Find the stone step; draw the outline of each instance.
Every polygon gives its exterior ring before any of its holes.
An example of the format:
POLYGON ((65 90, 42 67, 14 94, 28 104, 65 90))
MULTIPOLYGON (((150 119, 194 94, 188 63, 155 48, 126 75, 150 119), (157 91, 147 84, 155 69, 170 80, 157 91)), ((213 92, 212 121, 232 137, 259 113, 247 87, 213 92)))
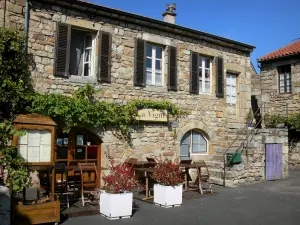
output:
POLYGON ((223 175, 222 176, 223 172, 222 169, 209 168, 209 173, 211 177, 218 178, 222 179, 223 175))
POLYGON ((209 169, 211 168, 218 169, 223 169, 224 165, 225 164, 221 161, 205 161, 206 164, 209 169))

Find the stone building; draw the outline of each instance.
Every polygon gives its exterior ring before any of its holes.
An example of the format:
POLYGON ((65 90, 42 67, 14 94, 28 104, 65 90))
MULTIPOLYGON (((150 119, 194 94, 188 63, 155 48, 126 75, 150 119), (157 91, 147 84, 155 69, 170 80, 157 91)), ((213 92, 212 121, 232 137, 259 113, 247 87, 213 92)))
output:
MULTIPOLYGON (((252 90, 260 90, 261 96, 262 106, 262 111, 264 115, 271 114, 269 115, 279 114, 285 116, 289 115, 300 110, 300 39, 290 44, 257 59, 261 69, 260 81, 259 82, 252 80, 252 90)), ((290 166, 300 166, 300 134, 294 130, 289 130, 289 140, 290 144, 289 155, 289 160, 290 166)))
MULTIPOLYGON (((144 121, 142 129, 137 129, 131 133, 131 143, 114 136, 112 131, 108 128, 104 131, 96 131, 89 127, 87 133, 80 129, 73 131, 68 138, 75 138, 77 134, 97 137, 92 140, 101 146, 101 166, 106 167, 108 162, 107 156, 118 158, 134 157, 143 160, 149 156, 181 157, 182 159, 205 160, 209 166, 213 182, 223 185, 223 152, 231 145, 245 125, 245 118, 251 106, 251 75, 253 70, 250 60, 250 54, 253 50, 254 46, 177 25, 175 21, 176 15, 171 8, 164 13, 162 21, 81 1, 67 0, 61 1, 31 0, 28 25, 28 52, 34 56, 36 68, 31 74, 35 90, 41 93, 71 94, 79 87, 87 83, 99 90, 98 100, 123 104, 134 99, 168 100, 190 113, 178 119, 178 127, 172 128, 165 122, 144 121)), ((239 165, 229 173, 227 186, 263 179, 264 173, 261 169, 264 165, 262 157, 253 150, 254 158, 245 165, 239 165)), ((26 15, 25 0, 7 0, 6 10, 0 10, 0 19, 7 26, 17 29, 23 29, 25 24, 24 15, 26 15)), ((67 157, 68 148, 62 149, 60 155, 61 160, 67 157)), ((62 144, 67 136, 60 136, 57 141, 62 144)), ((259 143, 248 147, 259 148, 263 145, 259 143)), ((243 141, 248 135, 241 135, 238 140, 243 141)))

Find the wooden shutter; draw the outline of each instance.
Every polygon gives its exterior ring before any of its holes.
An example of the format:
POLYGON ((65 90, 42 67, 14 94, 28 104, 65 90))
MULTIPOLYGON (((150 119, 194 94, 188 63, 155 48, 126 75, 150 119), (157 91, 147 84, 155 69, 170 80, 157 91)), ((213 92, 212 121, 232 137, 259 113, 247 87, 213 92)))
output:
POLYGON ((57 23, 56 36, 56 47, 54 65, 54 74, 57 76, 68 76, 69 64, 70 47, 71 31, 71 25, 69 25, 61 23, 57 23))
POLYGON ((222 98, 224 97, 224 67, 223 58, 221 57, 217 57, 216 65, 217 67, 216 72, 216 95, 217 97, 222 98))
POLYGON ((99 34, 99 39, 98 52, 99 50, 98 57, 99 68, 98 75, 98 80, 105 82, 111 82, 111 57, 112 41, 112 37, 109 33, 101 32, 99 34))
POLYGON ((135 77, 134 82, 135 86, 145 86, 146 82, 146 64, 145 66, 146 60, 146 41, 139 39, 136 40, 135 53, 135 77))
POLYGON ((170 46, 169 45, 168 54, 168 90, 177 91, 177 55, 177 51, 176 47, 170 46))
POLYGON ((190 92, 195 94, 199 94, 199 72, 198 53, 194 52, 191 52, 191 61, 190 78, 190 92))

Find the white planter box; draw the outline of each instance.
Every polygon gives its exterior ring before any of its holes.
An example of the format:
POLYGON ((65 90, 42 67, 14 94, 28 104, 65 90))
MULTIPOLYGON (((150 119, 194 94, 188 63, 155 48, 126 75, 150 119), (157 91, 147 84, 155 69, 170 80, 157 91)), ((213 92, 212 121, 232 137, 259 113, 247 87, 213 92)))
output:
POLYGON ((100 192, 100 214, 101 214, 109 219, 129 218, 132 214, 133 195, 132 193, 112 194, 104 192, 100 192))
POLYGON ((160 205, 160 206, 168 208, 169 207, 179 206, 182 205, 182 184, 173 187, 171 186, 165 186, 157 184, 155 184, 154 187, 154 204, 160 205))

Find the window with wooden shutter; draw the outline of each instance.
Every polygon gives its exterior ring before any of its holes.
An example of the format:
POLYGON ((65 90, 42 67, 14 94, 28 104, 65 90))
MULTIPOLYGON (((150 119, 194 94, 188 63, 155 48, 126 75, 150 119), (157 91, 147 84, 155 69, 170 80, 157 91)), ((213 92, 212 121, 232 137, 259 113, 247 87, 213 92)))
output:
POLYGON ((146 54, 146 41, 139 39, 136 40, 135 53, 135 75, 134 84, 137 86, 145 86, 146 82, 145 83, 146 77, 146 54))
POLYGON ((216 64, 217 68, 216 81, 216 96, 220 98, 223 98, 224 96, 224 67, 223 58, 218 56, 216 64))
POLYGON ((54 72, 56 76, 68 76, 69 61, 70 43, 71 30, 71 26, 66 24, 61 23, 57 23, 56 36, 56 48, 55 57, 54 68, 54 72))
POLYGON ((109 33, 101 32, 99 35, 99 69, 98 78, 100 81, 107 82, 111 82, 111 60, 112 38, 110 34, 109 33))
POLYGON ((168 56, 168 90, 177 91, 177 55, 177 51, 176 47, 170 46, 169 45, 168 56))
POLYGON ((191 52, 191 65, 190 86, 190 92, 195 94, 199 94, 199 79, 198 72, 199 68, 198 63, 198 53, 194 52, 191 52))

